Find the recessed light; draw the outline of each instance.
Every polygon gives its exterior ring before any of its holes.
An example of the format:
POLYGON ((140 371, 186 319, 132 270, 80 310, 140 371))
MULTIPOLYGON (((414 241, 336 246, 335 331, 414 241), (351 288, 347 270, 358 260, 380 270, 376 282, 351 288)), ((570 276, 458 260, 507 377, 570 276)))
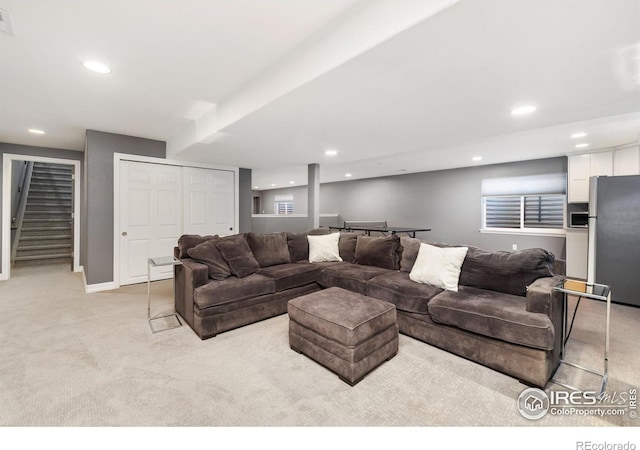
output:
POLYGON ((290 181, 289 184, 293 185, 294 183, 295 185, 295 181, 290 181))
POLYGON ((254 189, 258 189, 260 187, 256 185, 255 187, 254 185, 254 189))
POLYGON ((352 174, 351 173, 347 173, 346 172, 345 177, 352 177, 352 174))
POLYGON ((482 159, 482 157, 480 156, 474 156, 473 158, 472 156, 472 161, 481 161, 482 159))
POLYGON ((574 147, 577 148, 585 148, 589 146, 589 144, 587 143, 580 143, 582 144, 578 144, 574 147))
POLYGON ((85 68, 94 72, 103 74, 107 74, 111 73, 111 69, 103 63, 102 63, 98 61, 85 61, 82 63, 85 68))
POLYGON ((574 139, 581 138, 586 136, 588 135, 584 132, 576 132, 571 135, 570 138, 574 139))
POLYGON ((274 187, 277 185, 274 183, 270 185, 272 186, 270 187, 274 187))
POLYGON ((28 133, 29 132, 33 134, 36 134, 41 135, 45 134, 45 131, 38 129, 28 129, 28 133))
POLYGON ((537 109, 535 106, 531 105, 522 105, 512 109, 511 112, 512 115, 523 115, 528 114, 533 112, 537 109))
POLYGON ((337 155, 338 152, 335 150, 327 150, 326 152, 325 150, 325 155, 329 156, 333 156, 337 155))

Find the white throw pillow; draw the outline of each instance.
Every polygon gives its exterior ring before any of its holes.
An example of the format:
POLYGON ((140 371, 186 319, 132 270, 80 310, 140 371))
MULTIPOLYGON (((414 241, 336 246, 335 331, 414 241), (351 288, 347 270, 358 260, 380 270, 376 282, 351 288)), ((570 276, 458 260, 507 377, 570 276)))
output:
POLYGON ((415 263, 409 275, 410 279, 415 282, 433 285, 446 290, 457 292, 461 267, 465 259, 468 247, 439 248, 425 243, 421 243, 415 263))
POLYGON ((309 262, 320 262, 343 261, 339 253, 339 243, 340 233, 333 233, 325 235, 319 235, 315 236, 311 235, 307 236, 309 245, 309 262))

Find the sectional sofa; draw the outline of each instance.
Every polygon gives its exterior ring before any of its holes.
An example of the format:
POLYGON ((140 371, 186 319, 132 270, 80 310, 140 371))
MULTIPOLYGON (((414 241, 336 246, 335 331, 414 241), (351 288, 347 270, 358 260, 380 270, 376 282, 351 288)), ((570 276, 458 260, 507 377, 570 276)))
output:
MULTIPOLYGON (((240 234, 226 237, 185 235, 180 238, 174 254, 183 264, 175 267, 175 305, 177 311, 201 339, 211 338, 219 333, 287 312, 288 301, 299 296, 330 287, 339 287, 396 305, 399 330, 404 334, 512 376, 526 384, 544 387, 559 364, 564 301, 561 294, 552 289, 563 277, 553 272, 561 265, 554 265, 555 256, 543 249, 529 249, 513 252, 489 252, 469 245, 456 278, 457 286, 444 288, 413 280, 420 250, 425 246, 419 239, 398 236, 372 237, 346 232, 330 236, 337 243, 334 255, 310 255, 309 241, 328 234, 330 230, 319 229, 304 233, 240 234)), ((433 243, 429 248, 445 249, 463 247, 433 243)))

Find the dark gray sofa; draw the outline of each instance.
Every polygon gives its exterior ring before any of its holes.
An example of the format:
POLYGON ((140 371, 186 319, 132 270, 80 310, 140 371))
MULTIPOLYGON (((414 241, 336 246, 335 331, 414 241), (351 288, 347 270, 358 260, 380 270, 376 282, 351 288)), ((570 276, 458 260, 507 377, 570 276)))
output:
MULTIPOLYGON (((325 288, 339 287, 392 303, 397 307, 399 332, 512 376, 527 384, 544 387, 559 364, 563 302, 562 295, 552 289, 563 276, 554 274, 554 256, 543 249, 529 249, 516 252, 489 252, 470 246, 461 269, 458 292, 446 291, 432 285, 416 283, 408 277, 420 247, 420 240, 395 236, 368 238, 356 233, 341 233, 339 241, 340 262, 309 263, 308 235, 328 233, 324 228, 306 233, 275 233, 267 235, 245 234, 222 238, 191 236, 183 236, 174 252, 183 264, 175 267, 176 310, 202 340, 225 331, 285 313, 290 299, 325 288), (233 251, 210 257, 213 247, 233 251), (223 269, 224 257, 228 257, 230 270, 223 269), (239 276, 234 275, 234 264, 239 276)), ((450 245, 432 244, 443 248, 450 245)))

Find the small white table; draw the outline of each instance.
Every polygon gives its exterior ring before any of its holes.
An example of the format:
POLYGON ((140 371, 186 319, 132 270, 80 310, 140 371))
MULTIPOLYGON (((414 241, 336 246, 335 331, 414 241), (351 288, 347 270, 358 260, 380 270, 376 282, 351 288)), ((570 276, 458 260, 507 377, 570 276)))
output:
MULTIPOLYGON (((610 286, 601 284, 593 284, 578 280, 566 279, 552 289, 564 293, 564 313, 562 331, 562 336, 561 357, 560 364, 565 364, 587 372, 592 373, 601 377, 600 395, 605 393, 608 379, 608 369, 609 347, 611 293, 610 286), (567 296, 569 295, 594 300, 606 301, 605 337, 604 348, 604 358, 603 371, 593 370, 565 360, 565 343, 568 338, 567 333, 567 296)), ((581 391, 580 389, 552 379, 551 381, 557 384, 572 390, 581 391)))
MULTIPOLYGON (((153 257, 148 259, 148 277, 147 281, 148 301, 148 322, 152 333, 164 331, 182 326, 182 324, 176 311, 168 312, 170 313, 163 312, 158 315, 151 317, 151 271, 152 267, 171 266, 181 265, 182 263, 176 258, 172 256, 164 256, 160 257, 153 257), (172 316, 177 322, 177 324, 158 329, 154 329, 154 320, 171 318, 172 316)), ((174 285, 174 291, 175 289, 175 283, 174 285)))

